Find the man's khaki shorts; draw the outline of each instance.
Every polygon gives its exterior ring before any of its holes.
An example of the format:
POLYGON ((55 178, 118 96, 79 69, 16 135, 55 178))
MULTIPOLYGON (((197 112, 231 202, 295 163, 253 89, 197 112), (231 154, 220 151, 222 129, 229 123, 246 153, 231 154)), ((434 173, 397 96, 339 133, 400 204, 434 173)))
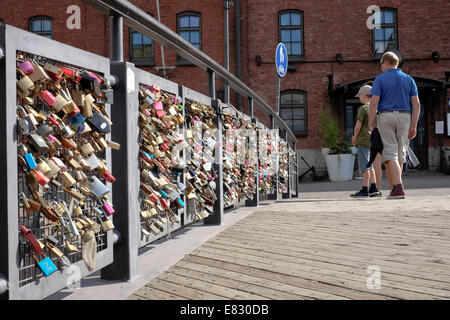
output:
POLYGON ((408 136, 411 120, 411 114, 397 111, 392 112, 380 112, 378 120, 378 127, 382 140, 383 144, 382 161, 385 162, 391 160, 399 160, 399 163, 406 163, 406 152, 410 142, 408 136))

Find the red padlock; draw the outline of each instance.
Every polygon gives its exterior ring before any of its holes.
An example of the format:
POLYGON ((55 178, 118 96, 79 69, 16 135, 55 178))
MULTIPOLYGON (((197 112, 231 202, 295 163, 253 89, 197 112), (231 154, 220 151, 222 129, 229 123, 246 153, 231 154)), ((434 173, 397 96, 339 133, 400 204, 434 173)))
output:
POLYGON ((153 202, 157 202, 159 198, 155 193, 152 193, 150 197, 150 200, 153 202))
POLYGON ((170 205, 170 203, 168 199, 164 199, 162 198, 161 197, 160 202, 164 209, 168 208, 170 205))
POLYGON ((48 120, 55 126, 59 127, 59 122, 57 120, 50 116, 49 118, 48 116, 48 120))
POLYGON ((110 171, 106 170, 105 170, 102 175, 102 176, 106 181, 111 182, 112 182, 112 183, 116 181, 116 179, 112 174, 110 171))
POLYGON ((35 175, 37 179, 37 181, 41 186, 45 186, 49 181, 50 183, 50 179, 46 176, 40 171, 39 170, 35 172, 35 175))
POLYGON ((43 253, 43 250, 40 245, 38 241, 32 232, 24 226, 23 225, 20 227, 20 231, 22 235, 35 253, 37 255, 39 255, 43 253))

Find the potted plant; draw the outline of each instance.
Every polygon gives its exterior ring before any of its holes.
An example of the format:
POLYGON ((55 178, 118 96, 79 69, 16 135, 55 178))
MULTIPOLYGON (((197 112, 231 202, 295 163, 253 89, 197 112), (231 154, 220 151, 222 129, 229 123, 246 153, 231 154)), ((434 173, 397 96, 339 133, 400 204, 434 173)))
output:
POLYGON ((324 141, 322 152, 325 158, 329 179, 334 182, 337 181, 347 181, 352 180, 355 159, 355 155, 351 149, 351 145, 347 139, 340 133, 339 124, 338 120, 329 112, 328 112, 323 109, 320 115, 320 120, 322 128, 322 137, 324 141), (330 148, 325 154, 323 150, 325 148, 330 148))
POLYGON ((321 134, 324 141, 322 148, 322 154, 325 155, 329 154, 330 148, 337 145, 339 138, 339 125, 337 120, 331 115, 329 111, 322 109, 320 113, 321 134))

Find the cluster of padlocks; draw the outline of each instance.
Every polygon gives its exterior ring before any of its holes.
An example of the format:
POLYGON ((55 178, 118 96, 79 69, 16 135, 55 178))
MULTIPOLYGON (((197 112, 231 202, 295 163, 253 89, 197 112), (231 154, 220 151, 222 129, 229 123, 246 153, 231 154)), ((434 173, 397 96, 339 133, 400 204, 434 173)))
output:
POLYGON ((266 195, 274 193, 274 189, 275 185, 274 181, 274 177, 276 174, 276 164, 273 160, 276 155, 276 142, 271 131, 264 129, 258 129, 259 134, 258 143, 259 144, 258 148, 259 152, 258 156, 259 160, 259 186, 261 195, 266 195))
POLYGON ((115 227, 110 218, 114 211, 109 196, 108 182, 114 182, 115 178, 109 170, 105 158, 106 148, 120 149, 119 145, 106 139, 106 134, 111 131, 111 123, 105 105, 112 102, 112 92, 108 83, 102 75, 39 57, 22 54, 17 54, 17 131, 18 153, 19 197, 21 204, 19 208, 19 223, 21 236, 21 265, 26 265, 33 259, 45 276, 82 258, 90 270, 96 265, 96 253, 102 249, 105 233, 115 227))
POLYGON ((215 194, 216 186, 215 180, 217 176, 217 171, 214 167, 216 152, 218 145, 217 139, 219 132, 215 121, 217 116, 212 107, 195 101, 186 101, 185 120, 185 134, 189 147, 186 153, 186 198, 192 205, 188 206, 190 214, 194 214, 197 219, 203 219, 214 213, 214 204, 217 199, 215 194))
POLYGON ((179 133, 179 127, 184 121, 182 114, 183 110, 181 99, 163 91, 156 85, 150 86, 141 86, 139 92, 139 123, 140 133, 139 138, 140 152, 140 203, 141 231, 144 237, 148 237, 152 234, 157 235, 166 230, 170 235, 171 224, 181 222, 177 210, 185 207, 182 194, 186 187, 181 183, 179 178, 182 174, 186 165, 180 157, 180 152, 188 146, 182 134, 179 133))
POLYGON ((288 191, 289 168, 289 157, 287 145, 285 141, 281 140, 279 144, 279 171, 278 175, 279 183, 279 193, 287 193, 288 191))
POLYGON ((223 161, 224 207, 226 208, 231 206, 242 200, 252 199, 256 191, 255 177, 257 158, 257 136, 255 124, 245 119, 239 111, 235 110, 234 114, 228 113, 223 113, 222 118, 224 143, 223 150, 223 161))

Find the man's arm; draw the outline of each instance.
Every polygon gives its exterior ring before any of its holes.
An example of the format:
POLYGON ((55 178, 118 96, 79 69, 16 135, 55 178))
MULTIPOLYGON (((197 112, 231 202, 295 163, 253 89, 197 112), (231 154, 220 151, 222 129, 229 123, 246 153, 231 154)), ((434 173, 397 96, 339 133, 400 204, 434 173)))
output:
POLYGON ((411 122, 408 137, 408 139, 412 139, 416 136, 417 130, 417 125, 419 117, 420 111, 420 104, 418 95, 414 95, 416 96, 411 96, 411 104, 413 109, 411 122))
POLYGON ((368 123, 370 131, 373 131, 374 122, 378 105, 380 98, 380 96, 374 95, 373 95, 370 102, 369 109, 369 121, 368 123))
POLYGON ((352 138, 352 145, 356 146, 356 142, 358 135, 359 135, 362 124, 361 124, 360 120, 357 120, 354 128, 354 134, 352 138))

